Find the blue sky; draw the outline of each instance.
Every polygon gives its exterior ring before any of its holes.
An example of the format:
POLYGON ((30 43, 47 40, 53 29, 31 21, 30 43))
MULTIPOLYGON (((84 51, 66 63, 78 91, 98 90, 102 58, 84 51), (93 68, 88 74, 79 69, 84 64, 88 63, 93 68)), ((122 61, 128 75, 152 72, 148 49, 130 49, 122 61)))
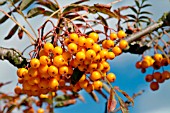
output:
MULTIPOLYGON (((152 73, 152 69, 147 70, 147 73, 142 74, 140 71, 135 68, 135 62, 139 60, 142 57, 138 55, 134 55, 127 53, 116 58, 112 61, 110 61, 111 67, 111 72, 113 72, 117 75, 117 79, 115 83, 112 84, 115 86, 119 86, 120 88, 121 89, 125 91, 130 95, 144 89, 145 93, 135 99, 135 106, 131 108, 130 109, 130 113, 169 113, 170 111, 170 97, 169 99, 170 91, 170 81, 167 81, 161 85, 159 90, 154 92, 149 89, 149 84, 145 82, 144 78, 146 74, 148 73, 152 73)), ((98 103, 94 102, 91 98, 85 91, 81 91, 80 94, 82 94, 86 100, 85 104, 78 100, 76 105, 69 106, 64 108, 56 109, 56 113, 69 113, 67 112, 74 113, 104 113, 105 105, 106 100, 100 95, 98 95, 100 101, 98 103)), ((17 68, 12 66, 8 61, 0 61, 0 82, 11 81, 12 79, 13 83, 5 87, 1 87, 0 91, 10 92, 13 92, 13 90, 17 82, 16 72, 17 68)), ((22 39, 24 40, 19 40, 18 38, 14 37, 12 39, 5 41, 2 39, 7 35, 6 31, 14 25, 9 19, 6 23, 1 25, 0 28, 0 32, 1 36, 0 41, 0 46, 11 48, 15 48, 21 51, 26 47, 29 45, 29 41, 27 37, 26 36, 22 39)), ((154 6, 150 8, 147 9, 153 13, 153 19, 156 20, 163 14, 163 12, 169 11, 169 8, 170 4, 169 0, 161 0, 157 1, 153 0, 149 0, 149 2, 154 6)), ((40 16, 38 18, 34 18, 31 20, 31 24, 35 26, 33 27, 36 29, 46 20, 40 16)), ((133 0, 122 0, 122 1, 112 6, 115 8, 125 5, 130 5, 134 4, 133 0)), ((108 3, 112 1, 113 0, 90 0, 89 4, 98 3, 108 3)), ((69 0, 69 2, 65 0, 59 0, 60 5, 66 5, 76 0, 69 0)), ((20 22, 25 25, 24 21, 20 18, 20 22)), ((170 67, 169 67, 164 68, 170 71, 170 67)), ((0 13, 0 17, 2 17, 2 13, 0 13)), ((27 25, 26 28, 28 27, 27 25)), ((27 54, 26 52, 25 55, 27 54)))

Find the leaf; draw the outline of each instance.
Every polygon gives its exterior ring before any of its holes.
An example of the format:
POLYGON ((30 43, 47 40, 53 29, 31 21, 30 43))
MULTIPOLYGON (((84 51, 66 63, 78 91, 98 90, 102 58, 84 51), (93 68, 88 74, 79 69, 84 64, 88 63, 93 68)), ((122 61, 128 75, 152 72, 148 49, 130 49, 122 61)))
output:
POLYGON ((39 7, 35 7, 37 8, 33 8, 29 10, 27 14, 27 18, 31 18, 41 14, 44 14, 45 10, 46 9, 39 7))
POLYGON ((152 15, 152 13, 146 11, 142 11, 142 12, 139 13, 142 14, 148 14, 152 15))
MULTIPOLYGON (((51 14, 53 14, 53 12, 45 10, 46 11, 42 14, 45 16, 51 16, 51 14)), ((52 19, 53 18, 58 18, 58 13, 52 16, 52 19)))
POLYGON ((132 98, 124 91, 119 89, 118 91, 124 95, 132 104, 132 106, 134 106, 134 102, 133 98, 132 98))
POLYGON ((139 20, 142 19, 149 19, 149 17, 145 16, 141 16, 140 15, 139 20))
POLYGON ((0 87, 4 86, 5 85, 9 84, 13 81, 9 81, 5 83, 0 83, 0 87))
POLYGON ((153 5, 150 4, 146 4, 140 7, 143 8, 148 7, 153 5))
POLYGON ((11 38, 16 32, 19 26, 16 24, 10 31, 6 37, 5 36, 4 40, 7 40, 11 38))
MULTIPOLYGON (((3 16, 0 20, 0 24, 1 24, 6 21, 9 17, 5 15, 6 16, 3 16)), ((10 15, 11 15, 12 12, 7 13, 10 15)))
POLYGON ((23 35, 23 33, 24 33, 22 29, 19 29, 18 31, 18 35, 19 39, 22 39, 23 35))
POLYGON ((35 0, 22 0, 20 7, 20 9, 21 11, 25 9, 31 5, 35 0))
POLYGON ((140 5, 138 0, 135 0, 136 5, 139 9, 140 5))
POLYGON ((109 25, 107 23, 107 22, 105 18, 103 16, 99 15, 97 19, 101 20, 101 21, 105 26, 103 26, 104 28, 105 33, 107 33, 108 29, 108 27, 104 27, 109 25))
POLYGON ((80 4, 84 2, 91 1, 89 0, 80 0, 71 4, 80 4))
POLYGON ((132 17, 130 18, 136 19, 136 16, 132 14, 127 14, 129 15, 125 15, 130 17, 132 17))
POLYGON ((109 93, 110 93, 110 89, 112 88, 108 87, 110 86, 105 83, 102 84, 103 89, 104 89, 109 93))
POLYGON ((77 83, 84 73, 84 72, 81 71, 77 68, 75 68, 71 77, 71 84, 75 85, 77 83))
POLYGON ((128 19, 130 20, 127 20, 123 23, 132 22, 136 22, 136 20, 132 19, 128 19))
POLYGON ((108 113, 113 112, 116 107, 117 103, 116 99, 115 98, 115 93, 113 89, 114 88, 111 88, 110 93, 110 95, 107 103, 107 107, 108 113))
POLYGON ((0 5, 3 5, 7 3, 7 1, 5 0, 1 1, 0 0, 0 5))
POLYGON ((107 99, 107 96, 101 91, 103 90, 95 90, 100 94, 106 99, 107 99))
POLYGON ((137 14, 138 13, 137 9, 133 8, 135 7, 130 7, 130 8, 133 12, 137 14))
POLYGON ((55 11, 59 9, 59 6, 51 1, 50 0, 44 1, 42 0, 40 0, 36 3, 39 4, 53 11, 55 11))
POLYGON ((76 103, 76 99, 71 99, 69 100, 58 102, 57 103, 55 106, 55 108, 65 107, 71 105, 75 104, 76 103))
POLYGON ((117 97, 119 102, 122 113, 129 113, 128 110, 128 109, 125 102, 119 97, 117 97))
POLYGON ((12 105, 8 108, 7 113, 11 113, 15 108, 16 106, 17 108, 17 106, 13 104, 14 105, 12 105))
POLYGON ((92 98, 97 102, 99 102, 99 100, 97 96, 94 92, 90 92, 92 93, 89 93, 92 98))

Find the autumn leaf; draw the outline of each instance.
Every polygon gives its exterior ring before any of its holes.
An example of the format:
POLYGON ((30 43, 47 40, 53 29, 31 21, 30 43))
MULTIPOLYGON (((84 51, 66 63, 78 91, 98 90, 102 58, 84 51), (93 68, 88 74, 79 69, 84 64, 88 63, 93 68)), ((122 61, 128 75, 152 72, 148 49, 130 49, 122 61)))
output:
POLYGON ((115 93, 113 89, 114 88, 111 88, 110 93, 110 95, 107 103, 107 107, 108 113, 109 113, 113 111, 114 111, 115 107, 116 109, 117 102, 115 98, 115 93))
POLYGON ((11 38, 16 32, 19 26, 16 24, 10 31, 6 37, 3 39, 7 40, 11 38))

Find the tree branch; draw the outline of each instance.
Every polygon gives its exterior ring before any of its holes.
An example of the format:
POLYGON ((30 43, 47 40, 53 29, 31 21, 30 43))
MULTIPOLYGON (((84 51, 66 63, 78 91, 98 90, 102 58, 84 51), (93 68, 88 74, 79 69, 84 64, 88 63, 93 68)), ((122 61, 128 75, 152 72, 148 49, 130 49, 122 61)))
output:
POLYGON ((27 62, 26 58, 25 58, 16 50, 12 48, 6 48, 0 47, 0 60, 8 60, 10 63, 19 68, 24 67, 26 66, 27 62))

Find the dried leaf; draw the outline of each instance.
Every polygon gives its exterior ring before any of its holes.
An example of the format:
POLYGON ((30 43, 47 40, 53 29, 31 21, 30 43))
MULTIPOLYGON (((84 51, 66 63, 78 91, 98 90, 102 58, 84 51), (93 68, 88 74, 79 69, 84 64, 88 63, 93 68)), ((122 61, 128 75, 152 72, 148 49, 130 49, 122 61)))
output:
POLYGON ((92 98, 97 102, 99 102, 99 100, 97 96, 94 92, 90 92, 92 93, 89 93, 92 98))
POLYGON ((21 29, 18 30, 18 35, 19 39, 22 39, 24 31, 21 29))
MULTIPOLYGON (((53 12, 45 10, 46 11, 42 14, 45 16, 51 16, 52 13, 53 15, 53 12)), ((57 17, 58 19, 58 13, 54 15, 51 17, 56 19, 57 17)))
POLYGON ((69 100, 58 102, 57 103, 55 106, 55 108, 65 107, 71 105, 75 104, 76 103, 76 99, 71 99, 69 100))
POLYGON ((125 102, 119 97, 117 97, 120 104, 120 106, 122 113, 128 113, 128 107, 127 107, 125 102))
POLYGON ((94 4, 95 7, 102 8, 106 8, 110 10, 111 9, 111 5, 109 4, 94 4))
POLYGON ((128 95, 125 91, 119 89, 118 91, 124 95, 128 100, 129 101, 133 104, 131 105, 134 106, 134 102, 133 98, 128 95))
MULTIPOLYGON (((0 24, 1 24, 7 20, 8 18, 8 16, 4 15, 6 16, 3 16, 0 20, 0 24)), ((10 15, 11 15, 12 12, 7 13, 10 15)))
POLYGON ((53 2, 49 0, 47 1, 40 0, 36 3, 39 4, 53 11, 55 11, 59 9, 59 6, 55 3, 53 3, 53 2))
POLYGON ((18 107, 16 105, 12 105, 7 109, 7 113, 11 113, 15 108, 16 107, 18 107))
POLYGON ((113 112, 116 107, 117 103, 116 99, 115 98, 115 93, 113 89, 114 88, 111 88, 110 93, 110 95, 107 103, 107 107, 108 113, 113 112))
POLYGON ((80 0, 71 4, 80 4, 84 2, 91 1, 89 0, 80 0))
POLYGON ((100 94, 106 99, 107 99, 107 96, 101 91, 103 90, 95 90, 100 94))
POLYGON ((4 40, 7 40, 11 38, 16 32, 19 26, 16 24, 10 31, 6 37, 5 36, 4 40))
POLYGON ((108 30, 108 27, 105 27, 106 26, 107 26, 108 26, 107 22, 105 18, 103 16, 99 15, 97 19, 101 20, 101 21, 104 25, 106 25, 104 26, 104 30, 106 34, 108 30))
POLYGON ((35 0, 22 0, 22 2, 20 6, 20 10, 23 10, 30 6, 35 0))
POLYGON ((102 84, 103 89, 104 89, 109 93, 110 93, 110 89, 112 88, 108 87, 110 86, 105 83, 102 84))
POLYGON ((37 8, 33 8, 29 10, 27 14, 27 18, 31 18, 41 14, 44 14, 45 10, 46 9, 39 7, 35 7, 37 8))

